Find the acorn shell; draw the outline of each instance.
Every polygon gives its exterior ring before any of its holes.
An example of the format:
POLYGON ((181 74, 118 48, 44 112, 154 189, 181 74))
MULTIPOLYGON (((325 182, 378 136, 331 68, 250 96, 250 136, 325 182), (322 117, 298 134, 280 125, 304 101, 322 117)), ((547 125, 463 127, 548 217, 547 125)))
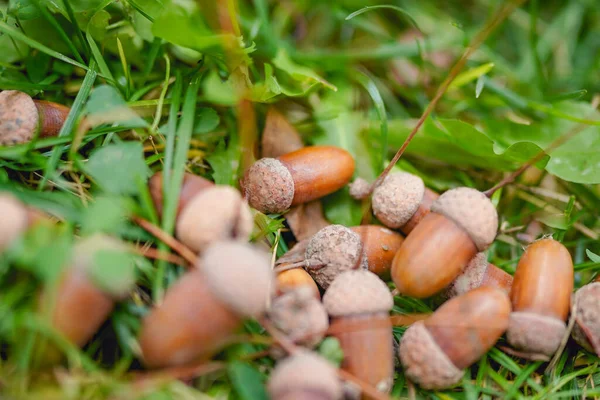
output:
POLYGON ((350 270, 356 268, 360 259, 360 264, 357 268, 368 269, 368 261, 364 251, 362 242, 360 236, 348 228, 341 225, 330 225, 317 232, 309 241, 306 249, 305 256, 306 260, 324 264, 324 266, 317 268, 306 268, 309 273, 321 288, 327 289, 333 280, 344 271, 350 270))
POLYGON ((280 213, 290 208, 294 197, 294 182, 290 171, 286 168, 282 162, 274 158, 263 158, 254 163, 246 173, 243 184, 245 194, 250 205, 257 210, 263 213, 280 213))
POLYGON ((419 208, 425 192, 425 186, 423 180, 419 177, 410 173, 400 172, 390 174, 386 177, 382 184, 374 189, 372 199, 372 206, 375 216, 385 225, 390 228, 395 229, 400 228, 407 223, 419 208))
POLYGON ((14 90, 5 90, 0 93, 0 145, 14 145, 29 142, 34 136, 39 127, 40 121, 38 110, 33 100, 28 94, 14 90))
POLYGON ((405 375, 412 381, 418 384, 425 389, 444 389, 452 386, 459 382, 465 372, 456 367, 435 342, 425 326, 423 321, 418 321, 406 330, 400 342, 399 355, 400 360, 404 368, 405 375))
POLYGON ((336 278, 328 289, 323 297, 323 303, 329 315, 333 317, 341 317, 350 315, 389 312, 393 306, 393 298, 386 284, 376 275, 371 272, 362 270, 350 270, 341 274, 336 278))
POLYGON ((203 273, 209 286, 217 298, 239 315, 246 317, 257 317, 265 311, 273 288, 273 274, 270 264, 270 259, 268 254, 250 245, 232 241, 223 241, 214 243, 206 249, 196 265, 203 273))
POLYGON ((461 227, 467 232, 479 251, 485 251, 493 241, 496 235, 498 228, 498 215, 496 210, 490 199, 481 192, 475 189, 464 187, 452 189, 444 193, 436 200, 432 204, 431 211, 443 215, 451 220, 461 227))

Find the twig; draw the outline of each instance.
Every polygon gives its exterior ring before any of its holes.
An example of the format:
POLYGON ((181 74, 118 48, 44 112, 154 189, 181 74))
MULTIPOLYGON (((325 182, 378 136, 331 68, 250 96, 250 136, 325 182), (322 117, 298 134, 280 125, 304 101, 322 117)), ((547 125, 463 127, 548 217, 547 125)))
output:
POLYGON ((486 39, 497 26, 517 7, 525 0, 515 0, 501 9, 482 29, 475 37, 459 59, 449 72, 448 75, 439 87, 434 97, 430 102, 427 107, 406 139, 389 164, 370 187, 369 193, 382 182, 389 173, 393 167, 401 157, 413 138, 416 134, 427 118, 435 108, 437 104, 448 88, 464 66, 471 55, 486 39))
POLYGON ((170 253, 166 253, 150 247, 146 247, 132 246, 133 251, 142 256, 145 257, 158 260, 163 260, 173 264, 187 266, 189 266, 188 262, 183 258, 170 253))
POLYGON ((149 221, 137 216, 133 216, 131 219, 144 229, 166 244, 182 256, 190 265, 194 265, 196 263, 197 257, 192 251, 183 244, 167 233, 149 221))

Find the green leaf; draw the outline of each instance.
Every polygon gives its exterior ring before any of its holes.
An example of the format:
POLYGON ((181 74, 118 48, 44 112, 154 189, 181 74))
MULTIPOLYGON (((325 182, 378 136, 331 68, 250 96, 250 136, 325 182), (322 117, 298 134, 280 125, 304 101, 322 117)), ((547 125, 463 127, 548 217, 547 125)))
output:
POLYGON ((220 122, 220 118, 217 112, 212 108, 208 108, 202 107, 197 110, 196 117, 196 123, 194 129, 194 134, 201 134, 208 133, 212 131, 218 126, 220 122))
POLYGON ((109 249, 102 249, 96 251, 92 259, 92 265, 88 270, 88 274, 96 286, 102 290, 115 295, 120 296, 128 292, 135 282, 136 278, 134 255, 125 250, 109 249))
POLYGON ((344 357, 344 354, 338 339, 333 337, 326 337, 320 344, 318 348, 319 354, 331 362, 335 365, 339 367, 344 357))
POLYGON ((217 184, 230 185, 235 186, 236 184, 237 171, 239 167, 239 162, 241 154, 241 150, 238 145, 237 138, 232 137, 227 147, 223 141, 219 145, 212 154, 207 157, 207 161, 211 166, 213 170, 212 176, 215 183, 217 184))
POLYGON ((95 39, 102 43, 106 37, 106 30, 108 26, 110 19, 110 14, 104 10, 100 10, 93 15, 88 24, 87 30, 92 36, 95 39))
POLYGON ((421 31, 421 30, 415 20, 407 11, 400 7, 392 5, 375 5, 373 6, 366 6, 348 15, 344 20, 349 20, 368 11, 376 9, 391 9, 396 11, 405 17, 417 30, 421 31))
POLYGON ((594 253, 588 249, 586 249, 586 253, 589 259, 595 263, 600 263, 600 255, 598 255, 594 253))
POLYGON ((29 0, 9 0, 8 5, 8 15, 14 16, 20 20, 27 20, 39 18, 41 15, 40 11, 33 1, 29 0))
POLYGON ((117 194, 125 194, 134 195, 138 193, 137 182, 141 180, 144 181, 149 177, 150 171, 145 162, 143 154, 143 147, 141 143, 137 142, 124 142, 117 144, 113 144, 94 150, 91 155, 88 162, 85 167, 85 171, 95 180, 97 184, 107 192, 117 194))
POLYGON ((455 89, 465 85, 473 81, 478 80, 482 76, 487 74, 494 67, 494 63, 487 63, 470 69, 459 74, 452 82, 449 86, 449 89, 455 89))
POLYGON ((117 122, 132 127, 148 127, 148 123, 140 117, 132 110, 128 107, 118 90, 111 86, 107 85, 101 85, 93 90, 85 107, 84 113, 86 113, 88 122, 93 126, 99 125, 105 123, 112 123, 117 122))
POLYGON ((228 365, 228 374, 235 391, 241 400, 269 400, 263 383, 264 379, 263 375, 250 364, 236 361, 228 365))
POLYGON ((278 52, 276 56, 273 60, 274 65, 281 70, 287 73, 292 77, 300 82, 310 86, 316 82, 323 84, 326 87, 337 92, 337 87, 328 82, 311 69, 307 67, 294 63, 288 55, 286 51, 282 48, 278 52))
POLYGON ((128 215, 133 205, 124 198, 100 196, 87 208, 83 215, 82 222, 82 234, 87 235, 98 232, 109 233, 118 233, 124 226, 128 215))

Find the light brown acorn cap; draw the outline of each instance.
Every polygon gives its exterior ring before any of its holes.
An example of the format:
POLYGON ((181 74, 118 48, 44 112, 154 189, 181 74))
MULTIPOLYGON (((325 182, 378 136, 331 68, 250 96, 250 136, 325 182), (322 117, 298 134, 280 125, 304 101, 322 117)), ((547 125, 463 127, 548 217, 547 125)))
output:
POLYGON ((246 174, 243 183, 245 194, 250 205, 257 210, 264 213, 280 213, 290 208, 294 197, 294 182, 291 173, 279 160, 272 158, 263 158, 254 163, 249 169, 246 174))
POLYGON ((529 312, 513 312, 510 314, 509 325, 506 335, 509 344, 513 347, 524 352, 539 355, 544 355, 550 357, 556 352, 561 342, 566 330, 566 324, 562 321, 556 318, 541 315, 529 312))
POLYGON ((349 184, 349 193, 351 197, 357 200, 361 200, 368 197, 371 186, 368 181, 360 177, 355 179, 352 183, 349 184))
POLYGON ((39 113, 32 98, 28 94, 14 90, 5 90, 0 93, 0 145, 11 145, 25 143, 32 139, 39 125, 39 113))
POLYGON ((204 274, 208 285, 219 300, 230 307, 233 312, 245 317, 257 317, 265 311, 270 297, 273 284, 273 273, 271 268, 269 255, 248 244, 232 241, 223 241, 214 243, 206 249, 202 256, 197 262, 197 266, 204 274))
POLYGON ((405 332, 401 340, 399 350, 399 357, 404 369, 404 373, 410 380, 418 384, 425 389, 444 389, 452 386, 459 382, 465 372, 457 368, 442 350, 435 342, 429 332, 426 328, 423 321, 418 321, 409 327, 405 332))
POLYGON ((213 242, 220 240, 235 240, 243 242, 247 242, 253 227, 253 218, 249 206, 236 189, 228 186, 215 186, 204 190, 192 198, 181 212, 177 220, 176 235, 184 244, 197 253, 202 251, 213 242))
POLYGON ((600 340, 600 282, 593 282, 582 287, 575 293, 577 306, 576 315, 577 319, 572 332, 572 337, 583 347, 589 351, 595 352, 589 340, 588 334, 593 336, 592 340, 594 340, 597 344, 600 340), (585 326, 585 330, 581 328, 585 326))
POLYGON ((317 269, 307 268, 307 271, 313 278, 323 289, 327 289, 331 283, 338 275, 347 270, 354 269, 362 254, 361 264, 358 268, 368 269, 367 259, 363 247, 360 235, 354 232, 350 229, 341 225, 330 225, 323 228, 310 238, 305 253, 305 259, 309 261, 313 261, 324 264, 325 266, 317 269))
POLYGON ((343 273, 338 276, 324 294, 323 303, 329 315, 333 317, 338 317, 356 314, 377 313, 384 312, 386 313, 393 308, 393 298, 386 284, 376 275, 369 271, 361 270, 351 270, 343 273))
POLYGON ((2 224, 2 228, 0 231, 0 251, 2 251, 9 247, 13 242, 25 232, 28 226, 28 214, 27 209, 19 200, 9 193, 0 193, 0 220, 2 224))
POLYGON ((372 202, 373 211, 376 217, 385 225, 390 228, 395 229, 402 227, 406 224, 419 208, 425 192, 425 186, 423 181, 419 176, 404 172, 396 172, 387 176, 383 182, 373 191, 372 202))
POLYGON ((450 284, 446 290, 446 298, 450 298, 458 296, 476 288, 480 287, 482 281, 488 266, 487 256, 482 251, 474 256, 462 273, 450 284))
POLYGON ((277 400, 288 398, 292 399, 290 393, 305 391, 315 392, 324 394, 323 398, 332 399, 337 399, 341 398, 342 392, 342 385, 338 378, 336 369, 328 361, 314 353, 306 351, 301 351, 294 355, 285 359, 278 364, 271 375, 268 385, 268 391, 272 399, 277 400))
POLYGON ((120 299, 128 294, 135 283, 135 267, 133 258, 128 259, 128 265, 117 265, 107 276, 106 265, 97 264, 98 257, 102 256, 103 251, 106 255, 115 254, 128 254, 129 251, 125 244, 116 238, 103 234, 95 234, 79 240, 74 244, 70 267, 80 269, 86 271, 86 274, 97 288, 117 299, 120 299))
POLYGON ((322 303, 316 298, 312 287, 304 285, 287 292, 273 300, 269 312, 269 317, 275 326, 277 328, 284 333, 293 341, 309 347, 313 347, 320 342, 329 326, 328 315, 322 303))
POLYGON ((446 191, 437 199, 433 203, 431 207, 431 211, 441 214, 448 218, 461 227, 468 233, 479 251, 485 251, 493 241, 496 235, 498 227, 498 215, 495 208, 487 196, 475 189, 465 187, 461 187, 446 191))

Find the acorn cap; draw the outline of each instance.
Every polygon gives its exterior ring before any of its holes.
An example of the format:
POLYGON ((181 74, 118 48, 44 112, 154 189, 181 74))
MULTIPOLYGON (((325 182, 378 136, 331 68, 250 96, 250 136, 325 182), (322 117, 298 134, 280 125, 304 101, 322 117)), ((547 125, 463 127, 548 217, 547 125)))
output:
POLYGON ((314 353, 306 351, 301 351, 294 355, 285 359, 278 364, 271 375, 268 385, 268 391, 272 399, 278 400, 294 392, 306 391, 313 392, 322 393, 326 399, 337 399, 341 398, 342 392, 341 382, 338 378, 336 369, 328 361, 314 353))
POLYGON ((487 196, 475 189, 465 187, 461 187, 447 191, 434 201, 431 207, 431 211, 443 215, 455 223, 467 232, 479 251, 485 251, 493 241, 496 235, 498 227, 498 215, 495 208, 487 196))
POLYGON ((349 193, 351 197, 357 200, 361 200, 368 197, 371 186, 368 181, 360 177, 355 179, 352 183, 349 184, 349 193))
POLYGON ((550 357, 556 352, 561 342, 566 331, 566 324, 562 321, 556 318, 541 315, 529 312, 513 312, 510 314, 509 325, 506 335, 509 344, 513 347, 524 352, 539 355, 544 355, 550 357))
POLYGON ((19 200, 9 193, 0 193, 0 219, 2 222, 2 228, 0 231, 0 252, 7 248, 19 237, 27 230, 28 224, 28 213, 27 209, 19 200))
POLYGON ((312 287, 304 285, 287 292, 273 300, 269 313, 269 317, 275 326, 277 328, 284 333, 293 341, 309 347, 313 347, 320 342, 329 326, 328 315, 322 303, 316 298, 312 287))
POLYGON ((264 213, 280 213, 290 208, 294 197, 294 182, 291 173, 279 160, 272 158, 263 158, 254 163, 249 169, 246 174, 243 183, 245 194, 250 205, 257 210, 264 213))
POLYGON ((70 267, 84 270, 89 278, 97 288, 115 298, 118 299, 122 298, 128 294, 136 282, 135 265, 132 255, 124 243, 113 237, 103 234, 95 234, 75 242, 72 255, 70 267))
POLYGON ((228 186, 215 186, 204 190, 192 198, 181 212, 177 220, 176 235, 184 244, 197 253, 202 251, 213 242, 221 240, 235 240, 243 242, 247 242, 253 227, 253 218, 249 206, 236 189, 228 186))
POLYGON ((231 241, 222 241, 214 243, 206 249, 196 265, 204 274, 208 285, 217 298, 238 314, 245 317, 257 317, 265 311, 271 294, 273 277, 269 255, 248 244, 231 241))
POLYGON ((390 228, 395 229, 402 227, 406 224, 419 208, 425 192, 425 186, 423 181, 419 176, 404 172, 396 172, 387 176, 380 186, 374 188, 372 199, 372 206, 374 214, 382 223, 390 228))
POLYGON ((393 298, 386 284, 376 275, 369 271, 363 270, 350 270, 339 275, 324 294, 323 301, 325 308, 330 316, 337 317, 359 314, 389 312, 393 306, 393 298))
POLYGON ((405 375, 412 381, 418 384, 425 389, 444 389, 450 387, 459 382, 465 372, 457 368, 437 344, 426 328, 423 321, 418 321, 409 327, 405 332, 401 340, 398 355, 403 366, 405 375))
POLYGON ((572 337, 583 347, 589 351, 595 352, 588 335, 593 336, 591 339, 597 344, 600 339, 600 282, 594 282, 580 288, 575 294, 577 307, 576 314, 576 322, 573 328, 572 337))
POLYGON ((14 90, 5 90, 0 93, 0 145, 9 145, 25 143, 31 140, 36 132, 40 123, 38 110, 33 100, 28 94, 14 90))
POLYGON ((367 257, 364 253, 362 242, 359 234, 344 226, 340 225, 330 225, 323 228, 310 238, 306 249, 305 256, 305 260, 325 264, 320 268, 307 268, 307 271, 313 278, 323 289, 327 289, 331 283, 338 275, 347 270, 354 269, 361 257, 361 263, 359 268, 368 269, 367 257))
POLYGON ((446 297, 449 298, 455 297, 470 291, 481 286, 482 281, 488 266, 487 256, 482 251, 481 253, 476 254, 463 271, 448 287, 446 290, 446 297))

